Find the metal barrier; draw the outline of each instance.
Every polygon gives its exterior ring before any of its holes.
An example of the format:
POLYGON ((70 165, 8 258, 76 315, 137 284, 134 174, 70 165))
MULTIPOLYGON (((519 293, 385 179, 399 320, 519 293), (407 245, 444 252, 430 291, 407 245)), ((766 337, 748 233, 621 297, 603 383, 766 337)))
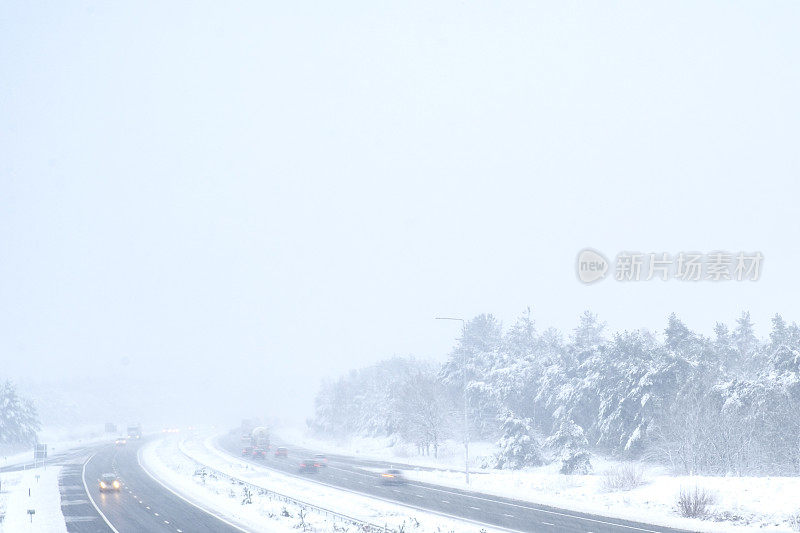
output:
POLYGON ((212 472, 218 477, 229 480, 247 489, 256 494, 267 497, 271 500, 275 500, 294 505, 310 510, 339 522, 357 527, 360 533, 396 533, 395 529, 389 529, 386 525, 382 526, 356 518, 276 492, 240 479, 201 462, 187 453, 180 442, 178 448, 182 455, 200 467, 212 472))

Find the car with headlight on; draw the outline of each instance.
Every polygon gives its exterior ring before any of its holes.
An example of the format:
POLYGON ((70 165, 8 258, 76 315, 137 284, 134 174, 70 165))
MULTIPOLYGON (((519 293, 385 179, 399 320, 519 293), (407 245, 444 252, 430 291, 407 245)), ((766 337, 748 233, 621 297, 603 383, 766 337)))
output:
POLYGON ((115 474, 111 473, 103 473, 99 481, 99 488, 100 492, 112 491, 119 492, 121 489, 121 483, 115 474))
POLYGON ((405 484, 406 480, 401 470, 393 469, 388 469, 380 474, 380 480, 382 484, 387 485, 396 485, 405 484))
POLYGON ((124 438, 118 438, 117 440, 116 438, 115 445, 118 446, 124 446, 127 444, 127 440, 124 438))

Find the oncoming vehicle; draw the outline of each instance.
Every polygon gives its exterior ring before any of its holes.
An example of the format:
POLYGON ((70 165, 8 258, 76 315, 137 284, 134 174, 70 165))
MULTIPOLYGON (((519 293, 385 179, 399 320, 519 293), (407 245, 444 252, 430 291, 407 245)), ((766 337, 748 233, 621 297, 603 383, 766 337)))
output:
POLYGON ((118 446, 124 446, 127 444, 127 440, 124 438, 118 438, 117 440, 116 438, 115 445, 118 446))
POLYGON ((288 457, 288 449, 285 447, 277 447, 275 452, 274 455, 276 457, 288 457))
POLYGON ((314 460, 319 463, 320 468, 321 467, 327 467, 328 460, 325 454, 315 454, 314 456, 314 460))
POLYGON ((119 492, 121 488, 121 484, 116 475, 112 473, 103 473, 99 482, 99 488, 100 492, 113 491, 119 492))
POLYGON ((404 484, 406 480, 401 471, 396 469, 389 469, 380 474, 380 479, 382 484, 391 485, 395 485, 404 484))
POLYGON ((302 461, 298 465, 300 473, 316 473, 322 464, 314 459, 306 459, 302 461))

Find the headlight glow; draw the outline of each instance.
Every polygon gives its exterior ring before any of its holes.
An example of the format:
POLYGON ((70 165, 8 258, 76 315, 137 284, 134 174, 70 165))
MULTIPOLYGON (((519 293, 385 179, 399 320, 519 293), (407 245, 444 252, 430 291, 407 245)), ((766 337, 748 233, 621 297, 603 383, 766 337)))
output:
POLYGON ((106 488, 106 486, 105 482, 100 481, 102 482, 100 482, 100 487, 102 488, 106 488))

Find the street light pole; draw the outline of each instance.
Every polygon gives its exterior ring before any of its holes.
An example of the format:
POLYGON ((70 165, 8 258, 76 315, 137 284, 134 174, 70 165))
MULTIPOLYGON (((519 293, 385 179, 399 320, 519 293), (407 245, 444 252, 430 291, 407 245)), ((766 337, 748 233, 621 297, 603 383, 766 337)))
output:
POLYGON ((464 413, 464 433, 465 455, 465 468, 466 484, 469 485, 469 431, 468 408, 467 377, 467 352, 463 344, 466 340, 466 323, 464 319, 451 317, 434 317, 438 320, 443 320, 460 321, 462 325, 462 367, 463 389, 464 413))

